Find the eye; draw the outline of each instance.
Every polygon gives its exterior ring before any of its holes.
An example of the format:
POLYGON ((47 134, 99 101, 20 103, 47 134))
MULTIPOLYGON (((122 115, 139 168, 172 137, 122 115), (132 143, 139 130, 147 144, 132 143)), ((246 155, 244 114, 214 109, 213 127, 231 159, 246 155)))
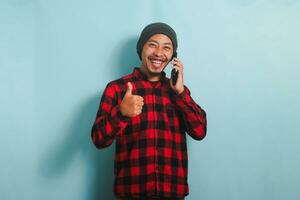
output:
POLYGON ((151 42, 147 44, 149 45, 147 46, 151 47, 155 47, 156 45, 156 44, 151 42))
POLYGON ((167 46, 165 46, 164 49, 168 51, 171 50, 171 47, 167 46))

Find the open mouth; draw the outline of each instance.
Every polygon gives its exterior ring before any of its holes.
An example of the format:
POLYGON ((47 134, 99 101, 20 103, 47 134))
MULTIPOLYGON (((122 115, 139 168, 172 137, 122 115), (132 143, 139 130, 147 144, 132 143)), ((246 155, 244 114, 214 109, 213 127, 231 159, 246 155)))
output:
POLYGON ((155 58, 151 58, 151 56, 149 59, 153 67, 154 66, 156 68, 158 68, 162 67, 162 66, 164 63, 165 62, 164 59, 155 58))

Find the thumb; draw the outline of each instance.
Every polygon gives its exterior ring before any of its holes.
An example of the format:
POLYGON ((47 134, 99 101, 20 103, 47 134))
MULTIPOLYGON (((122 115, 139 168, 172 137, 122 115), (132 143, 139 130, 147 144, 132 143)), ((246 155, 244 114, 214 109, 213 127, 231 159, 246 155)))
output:
POLYGON ((126 95, 132 95, 132 90, 133 86, 132 86, 131 82, 128 82, 127 84, 127 88, 125 96, 126 95))

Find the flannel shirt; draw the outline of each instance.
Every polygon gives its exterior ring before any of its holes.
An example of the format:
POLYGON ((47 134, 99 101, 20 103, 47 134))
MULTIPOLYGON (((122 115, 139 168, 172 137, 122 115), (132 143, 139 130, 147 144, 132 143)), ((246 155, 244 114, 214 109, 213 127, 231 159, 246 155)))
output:
POLYGON ((188 195, 189 191, 187 179, 188 175, 188 162, 186 138, 186 132, 193 138, 197 140, 203 139, 206 134, 206 114, 204 110, 194 102, 186 85, 184 91, 178 95, 171 89, 169 81, 164 72, 160 81, 153 87, 139 68, 134 68, 133 73, 111 82, 107 84, 102 97, 96 119, 92 128, 91 138, 97 148, 104 148, 112 144, 116 138, 116 148, 114 162, 114 172, 115 176, 114 187, 114 192, 117 197, 124 198, 158 197, 161 198, 182 198, 188 195), (140 115, 130 118, 122 116, 119 106, 127 89, 127 82, 131 82, 133 86, 132 94, 139 95, 144 98, 144 106, 140 115))

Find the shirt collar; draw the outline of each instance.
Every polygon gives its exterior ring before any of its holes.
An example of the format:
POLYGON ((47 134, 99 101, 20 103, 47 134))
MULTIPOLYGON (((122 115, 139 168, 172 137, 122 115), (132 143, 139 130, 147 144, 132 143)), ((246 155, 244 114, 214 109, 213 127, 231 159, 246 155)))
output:
MULTIPOLYGON (((136 67, 135 67, 133 71, 133 76, 143 80, 145 81, 149 81, 146 75, 142 72, 140 68, 136 67)), ((166 75, 164 71, 161 72, 161 77, 160 82, 164 81, 166 79, 166 75)))

